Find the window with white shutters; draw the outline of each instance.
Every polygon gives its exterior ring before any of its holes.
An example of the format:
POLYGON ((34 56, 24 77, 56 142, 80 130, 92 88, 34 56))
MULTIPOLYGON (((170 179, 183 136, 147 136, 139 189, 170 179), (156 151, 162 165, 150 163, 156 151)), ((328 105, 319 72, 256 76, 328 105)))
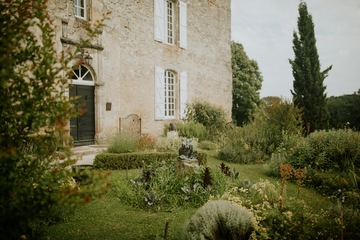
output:
POLYGON ((159 120, 181 118, 185 117, 186 110, 187 94, 187 72, 182 72, 178 75, 173 71, 169 70, 165 70, 160 67, 155 67, 155 119, 159 120))
POLYGON ((154 39, 161 42, 170 44, 174 45, 178 43, 181 48, 187 48, 187 10, 186 3, 182 1, 170 0, 154 0, 154 39), (175 7, 177 4, 179 7, 176 11, 175 7))

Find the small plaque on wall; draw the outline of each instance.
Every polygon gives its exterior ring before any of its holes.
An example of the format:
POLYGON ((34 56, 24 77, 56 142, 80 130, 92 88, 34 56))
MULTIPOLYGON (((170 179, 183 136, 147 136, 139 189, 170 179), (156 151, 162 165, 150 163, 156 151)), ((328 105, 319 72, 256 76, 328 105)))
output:
POLYGON ((107 102, 106 105, 106 111, 111 111, 112 103, 111 102, 107 102))

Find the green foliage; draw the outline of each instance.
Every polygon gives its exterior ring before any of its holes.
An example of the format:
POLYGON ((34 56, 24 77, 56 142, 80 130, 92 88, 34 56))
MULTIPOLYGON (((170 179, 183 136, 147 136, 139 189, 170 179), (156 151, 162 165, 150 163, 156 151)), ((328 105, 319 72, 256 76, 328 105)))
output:
POLYGON ((178 155, 174 152, 136 152, 132 153, 103 153, 96 155, 93 163, 95 168, 108 170, 131 169, 141 168, 145 165, 149 164, 153 162, 170 161, 170 159, 177 159, 178 155))
POLYGON ((356 132, 349 129, 341 130, 320 131, 316 131, 312 133, 305 138, 300 137, 288 139, 287 148, 280 149, 272 155, 271 159, 266 166, 266 173, 272 176, 279 177, 279 171, 281 164, 285 164, 289 163, 296 168, 306 168, 306 175, 305 184, 314 187, 322 193, 331 194, 339 189, 348 190, 359 190, 359 176, 360 136, 359 132, 356 132))
MULTIPOLYGON (((73 57, 73 52, 64 52, 58 55, 54 47, 55 36, 52 21, 47 13, 47 1, 41 0, 26 0, 22 1, 1 1, 0 27, 1 31, 0 40, 0 159, 0 216, 0 239, 16 239, 34 236, 38 223, 51 222, 46 220, 52 216, 51 211, 55 208, 61 208, 89 200, 93 186, 80 187, 70 184, 72 172, 65 167, 72 162, 66 161, 59 163, 55 151, 61 149, 69 159, 70 152, 67 146, 61 146, 67 139, 68 134, 65 129, 70 118, 76 114, 67 96, 69 71, 68 66, 73 57)), ((85 41, 74 47, 74 52, 79 52, 85 41)))
POLYGON ((144 134, 138 140, 137 138, 136 144, 136 148, 138 151, 142 151, 151 150, 155 149, 156 141, 156 139, 150 135, 144 134))
POLYGON ((250 60, 247 55, 241 43, 232 42, 231 46, 232 54, 233 87, 232 93, 233 97, 232 108, 232 116, 233 120, 237 125, 241 126, 245 124, 250 122, 256 110, 260 105, 260 100, 259 91, 261 88, 263 79, 257 63, 255 60, 250 60))
POLYGON ((181 138, 176 136, 172 136, 174 137, 158 137, 156 140, 156 142, 155 147, 156 151, 164 152, 168 152, 170 151, 174 152, 178 152, 179 149, 181 145, 181 138))
POLYGON ((301 117, 298 110, 288 101, 278 98, 267 98, 263 100, 261 108, 257 113, 254 120, 250 123, 241 127, 230 127, 225 131, 220 148, 219 157, 224 161, 240 163, 252 163, 261 162, 268 159, 276 150, 284 148, 290 149, 298 137, 300 137, 301 129, 301 117))
POLYGON ((328 170, 330 169, 338 171, 347 171, 353 167, 358 168, 360 167, 360 133, 349 130, 332 130, 328 131, 318 131, 311 134, 305 139, 305 141, 298 145, 290 159, 292 162, 300 164, 303 166, 308 166, 315 169, 324 170, 328 170))
POLYGON ((122 153, 135 152, 137 147, 138 136, 136 136, 129 134, 119 134, 114 137, 113 137, 108 146, 107 151, 109 153, 122 153))
POLYGON ((295 57, 294 60, 289 60, 292 67, 293 77, 294 77, 292 94, 294 98, 294 103, 302 112, 303 124, 306 134, 308 134, 316 130, 326 129, 327 127, 329 116, 326 106, 326 93, 325 95, 326 86, 324 86, 324 80, 327 76, 328 72, 332 69, 332 65, 323 71, 320 71, 320 65, 319 58, 316 46, 316 41, 314 28, 314 24, 312 20, 312 16, 307 12, 307 6, 305 2, 299 3, 298 33, 294 32, 293 35, 293 48, 295 57))
POLYGON ((187 106, 186 120, 190 122, 192 121, 204 125, 208 131, 209 132, 213 135, 219 134, 224 128, 226 123, 226 115, 224 110, 220 107, 215 106, 207 102, 203 102, 197 101, 193 103, 192 103, 187 106))
POLYGON ((221 239, 249 239, 254 229, 253 221, 254 222, 253 215, 245 208, 232 204, 230 201, 220 200, 210 201, 200 208, 190 219, 186 227, 187 239, 214 239, 212 240, 221 239))
POLYGON ((220 166, 221 172, 227 176, 232 178, 235 179, 239 178, 240 174, 234 167, 232 170, 227 165, 222 162, 220 166))
POLYGON ((201 165, 206 166, 207 164, 207 162, 208 156, 206 152, 197 150, 196 153, 196 158, 198 161, 200 166, 201 165))
POLYGON ((328 98, 327 103, 327 107, 329 111, 330 115, 330 128, 340 129, 341 128, 349 128, 353 129, 360 130, 360 90, 353 94, 334 97, 334 96, 328 98))
POLYGON ((264 145, 260 147, 266 154, 271 155, 276 149, 285 147, 286 143, 284 142, 288 142, 287 138, 293 138, 300 135, 302 131, 302 126, 301 115, 299 109, 290 102, 284 99, 267 97, 263 99, 263 103, 260 111, 256 114, 254 122, 255 128, 262 132, 266 140, 264 145))
POLYGON ((210 169, 208 174, 211 174, 211 185, 204 187, 204 181, 205 167, 193 167, 191 171, 187 171, 181 172, 177 170, 175 161, 157 161, 145 166, 142 170, 141 174, 136 178, 125 184, 121 182, 113 184, 113 194, 125 202, 135 207, 156 210, 164 210, 176 208, 184 206, 193 207, 198 207, 202 205, 208 200, 210 195, 220 195, 224 193, 226 189, 226 181, 223 174, 219 174, 219 171, 215 169, 210 169))
POLYGON ((216 143, 206 140, 202 141, 201 140, 198 144, 198 148, 205 150, 214 150, 218 148, 216 147, 218 147, 216 143))
POLYGON ((355 215, 359 212, 352 206, 348 207, 338 203, 337 200, 343 198, 336 198, 334 204, 330 204, 323 202, 321 206, 317 208, 310 207, 305 201, 295 198, 283 196, 280 201, 279 195, 280 187, 273 184, 266 180, 261 180, 253 184, 244 184, 242 188, 235 187, 225 194, 222 199, 228 200, 237 205, 245 207, 254 214, 255 220, 254 224, 256 233, 254 237, 258 239, 341 239, 341 235, 346 239, 356 239, 359 235, 359 229, 356 225, 360 222, 360 217, 355 215), (283 208, 279 208, 280 202, 285 204, 283 208), (356 210, 352 214, 351 210, 356 210))
POLYGON ((253 124, 249 124, 242 127, 234 127, 226 130, 221 142, 220 146, 220 150, 218 155, 220 159, 229 162, 240 163, 244 164, 255 163, 259 163, 264 161, 267 157, 263 149, 266 143, 266 139, 263 132, 258 129, 253 124))
POLYGON ((202 124, 197 122, 191 121, 187 122, 178 122, 176 125, 178 133, 178 134, 180 137, 191 138, 196 138, 200 141, 208 139, 210 135, 206 127, 202 124))

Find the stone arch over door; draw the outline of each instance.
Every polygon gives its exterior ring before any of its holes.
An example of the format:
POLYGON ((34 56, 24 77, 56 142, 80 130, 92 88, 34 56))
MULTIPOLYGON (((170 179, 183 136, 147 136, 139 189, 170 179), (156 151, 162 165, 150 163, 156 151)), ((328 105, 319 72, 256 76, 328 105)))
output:
POLYGON ((95 92, 94 94, 95 87, 94 76, 92 72, 88 66, 84 65, 78 65, 72 69, 72 73, 70 89, 69 88, 70 97, 76 97, 76 110, 80 113, 77 117, 70 119, 70 134, 74 141, 74 146, 89 145, 94 144, 95 132, 95 92))

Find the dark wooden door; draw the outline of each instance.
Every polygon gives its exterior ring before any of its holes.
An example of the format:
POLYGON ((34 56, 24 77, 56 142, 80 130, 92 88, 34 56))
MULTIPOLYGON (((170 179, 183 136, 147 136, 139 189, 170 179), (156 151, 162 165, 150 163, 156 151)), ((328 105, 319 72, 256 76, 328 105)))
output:
POLYGON ((75 146, 85 145, 89 145, 94 144, 95 129, 94 96, 94 86, 72 85, 70 88, 70 96, 78 97, 76 107, 81 114, 77 117, 70 120, 70 126, 71 130, 70 135, 73 137, 75 146))

